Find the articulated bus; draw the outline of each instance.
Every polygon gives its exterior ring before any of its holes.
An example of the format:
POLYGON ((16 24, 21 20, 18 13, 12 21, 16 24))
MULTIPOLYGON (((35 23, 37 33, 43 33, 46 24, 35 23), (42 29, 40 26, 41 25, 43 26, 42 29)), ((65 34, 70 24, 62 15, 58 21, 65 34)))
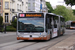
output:
POLYGON ((64 18, 61 16, 51 13, 19 13, 18 17, 17 18, 17 40, 49 40, 49 39, 63 35, 65 32, 65 25, 64 18))
POLYGON ((69 29, 75 29, 75 21, 67 21, 66 24, 66 28, 69 29))

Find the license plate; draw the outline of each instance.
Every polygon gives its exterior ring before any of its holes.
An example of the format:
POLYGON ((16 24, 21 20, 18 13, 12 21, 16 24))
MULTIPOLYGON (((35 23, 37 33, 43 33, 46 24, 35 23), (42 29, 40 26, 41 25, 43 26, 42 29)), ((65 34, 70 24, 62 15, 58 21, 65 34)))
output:
POLYGON ((29 38, 29 40, 33 40, 33 38, 29 38))

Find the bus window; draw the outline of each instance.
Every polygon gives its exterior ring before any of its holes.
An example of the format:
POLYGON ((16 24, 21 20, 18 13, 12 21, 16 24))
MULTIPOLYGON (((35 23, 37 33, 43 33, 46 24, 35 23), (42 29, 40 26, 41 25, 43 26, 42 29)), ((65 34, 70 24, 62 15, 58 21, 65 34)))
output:
POLYGON ((59 18, 55 16, 53 19, 54 21, 54 28, 57 28, 58 19, 59 18))
POLYGON ((64 18, 60 18, 60 21, 61 27, 65 27, 64 18))
POLYGON ((75 28, 75 22, 71 22, 71 26, 74 26, 75 28))
POLYGON ((52 27, 51 22, 52 22, 51 17, 50 15, 46 15, 46 30, 49 29, 53 28, 52 27))

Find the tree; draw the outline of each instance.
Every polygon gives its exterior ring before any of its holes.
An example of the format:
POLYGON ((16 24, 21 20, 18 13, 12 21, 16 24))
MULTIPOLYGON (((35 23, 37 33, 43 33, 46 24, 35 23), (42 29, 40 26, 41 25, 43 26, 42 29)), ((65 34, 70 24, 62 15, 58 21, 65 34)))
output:
POLYGON ((73 14, 75 15, 75 10, 73 10, 73 14))
POLYGON ((58 15, 60 15, 64 17, 65 19, 65 21, 72 20, 73 20, 74 17, 73 12, 71 9, 67 9, 67 8, 61 5, 56 6, 58 7, 52 12, 58 15))
POLYGON ((64 0, 67 5, 71 5, 71 6, 75 5, 75 0, 64 0))
POLYGON ((46 2, 47 8, 49 9, 48 12, 52 12, 53 10, 53 9, 50 3, 48 2, 46 2))
POLYGON ((0 18, 0 32, 2 32, 3 28, 3 24, 2 26, 3 21, 3 17, 1 15, 0 18))

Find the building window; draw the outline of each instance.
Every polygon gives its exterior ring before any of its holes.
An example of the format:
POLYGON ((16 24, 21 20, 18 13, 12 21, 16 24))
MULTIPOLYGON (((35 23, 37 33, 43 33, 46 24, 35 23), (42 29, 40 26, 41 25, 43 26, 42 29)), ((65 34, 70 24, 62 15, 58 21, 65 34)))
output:
POLYGON ((20 11, 21 9, 21 4, 20 6, 20 11))
POLYGON ((0 8, 0 13, 2 9, 1 10, 1 5, 0 8))
POLYGON ((28 9, 29 11, 31 10, 29 9, 28 9))
POLYGON ((9 2, 5 2, 5 9, 9 9, 9 2))
POLYGON ((0 5, 1 7, 1 3, 0 1, 0 5))
POLYGON ((17 0, 21 2, 23 1, 21 0, 17 0))
POLYGON ((33 3, 34 8, 35 7, 35 3, 33 3))
POLYGON ((8 23, 8 18, 9 14, 7 13, 5 13, 5 23, 8 23))
POLYGON ((17 4, 17 9, 19 9, 19 4, 17 4))
POLYGON ((30 7, 30 3, 28 3, 29 8, 30 7))
POLYGON ((27 0, 30 1, 32 0, 27 0))

